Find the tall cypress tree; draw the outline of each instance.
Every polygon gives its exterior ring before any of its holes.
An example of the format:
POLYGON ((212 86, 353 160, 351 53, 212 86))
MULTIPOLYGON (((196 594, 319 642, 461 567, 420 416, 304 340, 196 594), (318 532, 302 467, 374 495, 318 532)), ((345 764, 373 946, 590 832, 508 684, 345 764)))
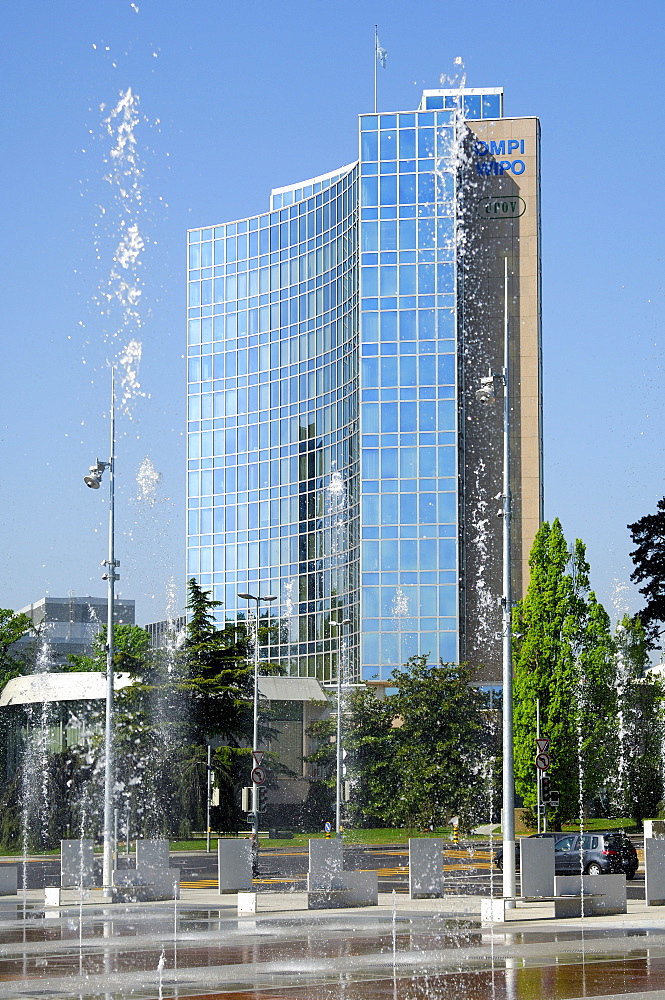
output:
POLYGON ((603 784, 613 764, 610 749, 616 722, 616 705, 614 681, 614 647, 607 614, 589 589, 589 569, 583 543, 578 539, 570 553, 560 523, 556 518, 551 525, 545 521, 536 535, 530 558, 531 575, 526 595, 515 607, 513 618, 515 677, 514 690, 515 766, 516 788, 528 807, 536 807, 536 699, 540 701, 541 736, 550 738, 551 765, 548 772, 552 786, 560 791, 560 806, 552 818, 554 822, 570 819, 579 814, 581 792, 584 807, 603 784))
POLYGON ((665 738, 665 722, 662 709, 665 693, 661 682, 645 673, 649 665, 648 640, 639 617, 625 616, 616 628, 618 714, 617 765, 614 793, 614 802, 619 813, 634 819, 640 828, 645 817, 655 817, 664 792, 662 770, 663 746, 665 738))

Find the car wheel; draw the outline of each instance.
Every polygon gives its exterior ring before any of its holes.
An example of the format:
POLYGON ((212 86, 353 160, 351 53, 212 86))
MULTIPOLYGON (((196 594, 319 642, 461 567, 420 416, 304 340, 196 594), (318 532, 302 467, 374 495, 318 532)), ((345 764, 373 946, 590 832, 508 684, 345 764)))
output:
POLYGON ((634 879, 636 874, 636 870, 630 870, 625 873, 627 881, 628 880, 632 880, 634 879))
POLYGON ((593 862, 587 866, 586 870, 586 874, 591 875, 599 875, 603 874, 603 870, 599 863, 593 862))
POLYGON ((496 867, 501 873, 502 869, 502 860, 500 859, 495 861, 495 865, 496 863, 496 867))

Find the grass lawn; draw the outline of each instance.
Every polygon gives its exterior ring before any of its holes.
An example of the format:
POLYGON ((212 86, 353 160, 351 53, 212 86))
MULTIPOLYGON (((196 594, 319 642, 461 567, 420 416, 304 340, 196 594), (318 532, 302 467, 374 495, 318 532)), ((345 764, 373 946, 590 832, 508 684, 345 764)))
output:
MULTIPOLYGON (((452 828, 439 828, 432 831, 411 830, 400 828, 376 828, 374 829, 349 829, 344 832, 343 839, 346 846, 360 845, 406 844, 410 837, 440 837, 446 840, 452 840, 452 828)), ((622 830, 628 833, 637 833, 635 820, 627 818, 603 819, 585 819, 583 826, 584 831, 603 830, 622 830)), ((260 843, 262 848, 283 847, 306 848, 310 839, 323 839, 326 835, 321 831, 307 833, 295 833, 291 839, 277 839, 261 838, 260 843)), ((170 852, 206 851, 206 838, 170 842, 170 852)), ((24 852, 18 848, 0 849, 2 856, 20 858, 24 852)), ((579 821, 562 825, 562 832, 578 832, 580 828, 579 821)), ((39 852, 38 856, 52 856, 61 854, 59 848, 54 848, 47 851, 39 852)), ((218 837, 212 834, 210 840, 211 853, 216 853, 218 837)), ((486 836, 461 836, 462 841, 477 840, 488 840, 486 836)), ((500 829, 497 825, 494 831, 495 840, 501 839, 500 829)), ((120 844, 117 851, 121 857, 125 852, 124 844, 120 844)), ((102 854, 101 845, 95 847, 95 854, 102 854)), ((131 854, 135 849, 135 842, 131 843, 131 854)), ((31 857, 37 856, 36 853, 28 852, 31 857)))

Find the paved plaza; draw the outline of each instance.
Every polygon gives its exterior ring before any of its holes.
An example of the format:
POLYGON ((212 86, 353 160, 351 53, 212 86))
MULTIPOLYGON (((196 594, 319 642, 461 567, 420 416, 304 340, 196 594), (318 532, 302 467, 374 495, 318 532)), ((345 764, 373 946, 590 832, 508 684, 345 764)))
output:
POLYGON ((0 902, 0 1000, 26 1000, 50 998, 162 1000, 192 998, 231 1000, 445 1000, 509 1000, 569 1000, 573 998, 640 997, 665 1000, 665 908, 647 908, 642 900, 629 900, 627 915, 554 920, 552 903, 529 903, 510 912, 507 923, 481 926, 479 896, 447 896, 443 899, 411 900, 403 893, 380 893, 378 907, 309 912, 305 893, 259 893, 258 912, 251 916, 237 916, 237 896, 186 888, 178 902, 105 905, 97 891, 81 902, 64 892, 60 907, 44 907, 43 891, 35 890, 0 902))

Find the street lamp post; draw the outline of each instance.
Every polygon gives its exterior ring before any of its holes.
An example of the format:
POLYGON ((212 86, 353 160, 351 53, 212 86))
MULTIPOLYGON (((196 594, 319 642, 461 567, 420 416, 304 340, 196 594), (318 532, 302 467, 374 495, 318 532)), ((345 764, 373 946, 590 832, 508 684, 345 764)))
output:
POLYGON ((261 601, 267 603, 277 600, 276 595, 258 596, 245 593, 237 595, 242 599, 256 602, 255 618, 254 667, 253 730, 252 765, 252 803, 253 811, 252 834, 253 849, 258 851, 259 813, 258 808, 259 804, 258 797, 259 784, 254 780, 254 768, 257 766, 254 755, 258 749, 258 706, 259 692, 258 687, 259 665, 259 606, 261 601))
POLYGON ((503 895, 513 906, 516 888, 515 861, 513 732, 512 651, 511 542, 510 444, 509 344, 508 274, 508 257, 504 261, 504 354, 502 371, 481 379, 481 387, 476 393, 476 398, 482 402, 494 402, 493 386, 496 379, 503 387, 504 396, 503 419, 503 467, 502 506, 502 582, 503 592, 501 600, 502 612, 502 683, 503 687, 502 724, 502 786, 503 824, 502 828, 503 850, 503 895))
POLYGON ((103 890, 106 897, 112 894, 114 847, 113 824, 113 804, 115 775, 113 737, 114 699, 114 601, 115 581, 120 578, 115 569, 121 564, 115 559, 114 542, 115 403, 114 372, 112 367, 111 372, 110 445, 110 456, 108 462, 97 460, 96 465, 90 467, 89 475, 84 477, 84 481, 89 488, 100 489, 103 471, 109 470, 109 504, 108 557, 102 564, 108 569, 101 578, 107 580, 106 704, 105 719, 105 765, 103 831, 103 890))
POLYGON ((339 634, 340 638, 338 645, 337 686, 337 722, 336 745, 336 834, 339 839, 341 835, 341 815, 342 763, 342 684, 343 678, 344 650, 343 646, 345 635, 344 629, 353 622, 347 618, 340 621, 331 618, 329 624, 341 630, 339 634))

